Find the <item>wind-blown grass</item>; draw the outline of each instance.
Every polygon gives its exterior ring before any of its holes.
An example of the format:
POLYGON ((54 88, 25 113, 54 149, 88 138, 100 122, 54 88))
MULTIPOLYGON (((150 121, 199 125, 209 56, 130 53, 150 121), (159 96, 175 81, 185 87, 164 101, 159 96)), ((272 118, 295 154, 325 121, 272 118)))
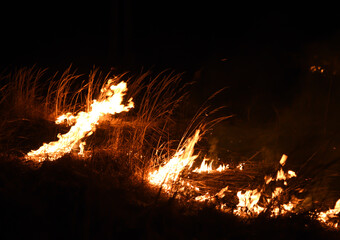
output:
POLYGON ((69 67, 63 72, 48 75, 48 69, 40 70, 35 67, 16 70, 6 74, 1 77, 2 86, 1 90, 0 109, 2 116, 0 123, 1 130, 0 141, 4 143, 1 152, 12 152, 23 153, 29 149, 48 141, 55 140, 57 133, 67 131, 67 126, 59 126, 53 123, 57 117, 68 112, 75 113, 88 110, 93 100, 98 98, 102 86, 111 78, 117 83, 124 80, 128 83, 128 92, 126 99, 135 98, 135 107, 130 113, 120 114, 119 118, 107 116, 102 120, 98 132, 88 139, 87 150, 92 151, 96 148, 109 152, 113 155, 128 155, 130 167, 142 168, 149 164, 145 159, 151 159, 152 152, 163 142, 167 142, 171 133, 175 129, 172 115, 186 95, 186 85, 181 82, 181 74, 165 71, 155 76, 149 71, 136 75, 127 73, 116 75, 109 73, 105 74, 97 69, 93 69, 86 78, 84 74, 78 74, 69 67), (41 127, 40 132, 34 130, 41 127))
MULTIPOLYGON (((183 124, 183 119, 175 119, 175 112, 186 99, 190 84, 184 84, 181 80, 181 74, 165 71, 155 75, 149 71, 134 75, 127 73, 120 74, 104 73, 95 68, 87 75, 78 73, 70 67, 61 73, 51 73, 46 69, 42 70, 35 67, 19 69, 1 76, 0 121, 0 162, 3 171, 0 170, 2 206, 10 206, 2 216, 10 218, 6 227, 13 225, 31 232, 35 225, 31 222, 24 226, 30 217, 44 228, 40 234, 40 238, 53 238, 53 233, 57 228, 64 229, 68 234, 83 238, 110 238, 119 233, 124 237, 130 234, 137 238, 162 238, 167 235, 176 238, 245 238, 251 236, 255 238, 273 238, 266 231, 263 223, 271 225, 270 233, 278 232, 281 237, 293 237, 297 234, 306 237, 336 237, 338 233, 325 231, 314 220, 302 215, 293 215, 269 220, 265 217, 242 222, 237 217, 217 212, 213 207, 205 203, 194 203, 189 201, 175 202, 175 194, 170 197, 162 195, 159 188, 154 189, 145 182, 145 176, 151 168, 169 158, 185 140, 199 126, 204 133, 209 133, 210 129, 230 116, 214 117, 219 108, 212 110, 205 103, 190 122, 183 124), (42 143, 56 140, 57 133, 66 133, 70 127, 54 124, 56 117, 67 112, 75 113, 88 110, 93 100, 98 98, 101 87, 112 77, 117 83, 122 80, 127 81, 128 89, 125 101, 133 97, 136 107, 128 113, 122 113, 117 116, 106 116, 99 124, 94 134, 86 139, 87 159, 80 160, 75 154, 69 154, 54 162, 45 161, 37 170, 32 162, 23 162, 21 157, 30 150, 38 148, 42 143), (15 225, 16 218, 20 219, 15 225)), ((192 173, 190 181, 201 182, 201 189, 218 191, 219 184, 224 187, 225 176, 217 175, 207 181, 204 175, 196 176, 192 173)), ((251 172, 246 169, 241 177, 229 172, 230 189, 251 187, 249 181, 256 180, 251 172)), ((204 139, 200 149, 204 152, 204 139)), ((262 170, 254 168, 255 173, 262 170)))

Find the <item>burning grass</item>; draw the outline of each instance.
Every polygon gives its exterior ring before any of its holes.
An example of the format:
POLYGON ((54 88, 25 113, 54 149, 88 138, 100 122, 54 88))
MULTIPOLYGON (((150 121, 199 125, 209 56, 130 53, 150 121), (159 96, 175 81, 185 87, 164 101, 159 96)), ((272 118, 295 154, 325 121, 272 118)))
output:
MULTIPOLYGON (((318 208, 309 196, 306 181, 286 166, 287 156, 265 163, 262 150, 246 158, 234 158, 234 163, 209 157, 205 136, 217 124, 230 116, 217 117, 209 120, 206 116, 213 116, 219 109, 211 111, 204 105, 189 123, 182 125, 183 119, 176 119, 175 111, 185 99, 188 85, 181 82, 181 75, 170 72, 163 72, 155 76, 151 72, 142 73, 137 76, 105 74, 96 69, 90 72, 89 76, 78 75, 69 68, 63 73, 47 77, 46 71, 27 67, 3 76, 2 96, 0 100, 0 111, 2 115, 0 137, 3 191, 3 206, 9 204, 16 215, 25 219, 31 217, 47 231, 37 231, 42 238, 51 238, 54 226, 63 228, 81 238, 104 238, 120 234, 135 234, 144 238, 172 236, 177 238, 211 236, 218 238, 249 237, 259 238, 266 233, 263 224, 269 225, 283 237, 291 237, 300 234, 304 237, 335 237, 339 234, 335 230, 339 222, 340 207, 338 202, 329 209, 318 208), (284 225, 288 232, 278 226, 284 225), (63 207, 66 211, 56 212, 63 207), (29 206, 35 210, 28 210, 29 206)), ((23 228, 29 232, 33 226, 29 225, 23 228)), ((26 220, 20 220, 18 226, 22 227, 26 220)), ((16 219, 10 218, 9 227, 16 219)))

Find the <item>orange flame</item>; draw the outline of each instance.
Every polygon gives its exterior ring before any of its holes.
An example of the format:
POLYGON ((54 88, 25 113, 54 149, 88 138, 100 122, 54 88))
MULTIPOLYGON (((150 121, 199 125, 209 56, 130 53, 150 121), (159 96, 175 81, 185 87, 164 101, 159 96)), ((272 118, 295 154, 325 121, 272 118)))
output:
MULTIPOLYGON (((216 209, 225 212, 231 212, 236 215, 242 217, 254 217, 268 210, 271 217, 276 217, 280 215, 284 215, 295 211, 296 207, 301 200, 293 196, 288 202, 282 203, 280 198, 284 191, 282 187, 276 187, 270 197, 262 194, 265 189, 260 189, 248 190, 244 192, 238 190, 237 195, 239 201, 234 210, 223 203, 216 205, 216 209), (264 201, 259 205, 260 197, 263 197, 264 201), (281 201, 276 201, 278 199, 281 201)), ((186 141, 183 145, 165 165, 154 171, 149 173, 148 178, 149 182, 157 186, 162 186, 165 191, 169 193, 174 183, 178 182, 181 187, 178 192, 184 192, 188 189, 198 192, 200 189, 194 185, 180 178, 180 174, 185 168, 190 169, 197 156, 193 154, 194 147, 199 138, 199 130, 197 130, 194 135, 186 141)), ((266 186, 271 182, 283 181, 284 185, 287 185, 286 180, 297 176, 295 172, 289 169, 286 173, 283 169, 288 156, 283 154, 280 160, 280 168, 277 172, 275 177, 269 176, 264 176, 266 186)), ((334 208, 324 212, 317 213, 317 219, 331 227, 337 227, 339 223, 334 221, 340 212, 340 198, 334 208)), ((224 199, 226 192, 230 192, 227 186, 214 195, 206 192, 201 195, 194 197, 194 200, 200 202, 209 202, 216 203, 215 199, 224 199)), ((213 173, 217 171, 223 171, 230 166, 220 165, 215 171, 212 166, 212 162, 208 163, 209 159, 204 158, 199 168, 192 170, 192 172, 201 173, 213 173)), ((245 164, 241 163, 237 168, 241 171, 245 164)))
MULTIPOLYGON (((283 169, 282 170, 282 166, 277 172, 276 177, 276 179, 274 179, 270 176, 266 176, 264 177, 266 184, 268 184, 272 181, 278 181, 282 180, 284 181, 284 185, 288 185, 287 184, 286 180, 297 176, 295 172, 291 170, 288 170, 286 174, 283 169)), ((288 157, 287 155, 283 154, 280 160, 280 165, 283 166, 284 166, 288 157)))
POLYGON ((319 212, 317 215, 317 220, 318 220, 323 223, 327 224, 328 226, 337 228, 338 227, 338 223, 334 223, 331 221, 330 221, 331 219, 336 217, 336 215, 340 213, 340 199, 338 199, 333 209, 329 209, 328 211, 323 212, 319 212))
POLYGON ((199 135, 200 131, 196 130, 195 134, 185 142, 183 147, 181 147, 179 151, 177 151, 173 157, 163 166, 159 167, 159 169, 149 173, 148 179, 150 183, 155 185, 162 186, 166 190, 171 190, 172 184, 177 181, 181 172, 187 167, 191 167, 194 161, 197 157, 197 155, 193 155, 195 145, 199 139, 199 135))
MULTIPOLYGON (((261 191, 256 190, 249 190, 244 193, 241 191, 238 192, 237 195, 239 202, 236 209, 234 210, 234 214, 245 217, 246 216, 256 216, 268 208, 260 206, 259 207, 258 202, 261 196, 261 191)), ((277 172, 275 180, 270 176, 265 176, 264 180, 267 185, 272 181, 277 181, 284 180, 284 185, 288 185, 287 184, 286 180, 293 177, 296 177, 295 171, 289 170, 286 174, 282 168, 285 164, 288 157, 287 155, 283 154, 280 161, 281 168, 277 172)), ((295 207, 296 203, 289 202, 275 207, 271 210, 271 216, 276 216, 284 214, 292 211, 295 207)), ((268 204, 278 197, 283 193, 283 189, 280 187, 276 187, 272 194, 271 198, 264 198, 268 204)))
POLYGON ((208 163, 209 159, 205 158, 204 158, 200 166, 194 169, 193 172, 200 173, 206 173, 221 172, 227 170, 225 169, 229 169, 229 165, 228 164, 226 165, 222 164, 220 165, 215 169, 214 170, 212 166, 213 162, 212 160, 208 165, 208 163))
POLYGON ((261 196, 261 192, 260 192, 257 189, 253 190, 249 190, 244 193, 242 193, 242 191, 237 192, 237 196, 239 200, 237 207, 238 208, 234 210, 234 214, 238 215, 239 216, 244 216, 249 214, 252 215, 257 215, 261 213, 261 212, 266 209, 262 207, 257 204, 261 196))
POLYGON ((40 162, 46 159, 53 160, 57 159, 68 153, 78 145, 82 153, 83 152, 85 143, 80 142, 83 138, 92 134, 95 130, 99 120, 105 114, 114 114, 127 111, 135 105, 130 98, 127 105, 122 104, 123 98, 127 90, 127 85, 124 81, 116 85, 113 85, 113 80, 109 79, 106 85, 101 90, 101 94, 99 99, 104 99, 100 101, 93 100, 90 108, 91 110, 87 112, 79 112, 75 117, 73 114, 69 113, 59 116, 56 121, 57 124, 61 123, 66 120, 68 124, 73 125, 67 133, 58 135, 58 141, 53 141, 47 144, 45 142, 38 150, 33 150, 27 153, 26 159, 32 160, 40 162))

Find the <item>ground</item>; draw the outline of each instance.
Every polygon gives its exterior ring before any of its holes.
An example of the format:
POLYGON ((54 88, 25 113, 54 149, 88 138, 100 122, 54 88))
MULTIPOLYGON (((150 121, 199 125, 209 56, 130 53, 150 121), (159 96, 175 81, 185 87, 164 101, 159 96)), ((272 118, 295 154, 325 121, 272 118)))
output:
POLYGON ((1 156, 0 178, 1 180, 0 195, 2 239, 19 239, 30 237, 37 239, 105 239, 132 237, 138 239, 270 239, 338 239, 339 232, 322 227, 319 223, 303 215, 291 215, 274 219, 262 217, 254 219, 242 220, 232 215, 219 212, 212 207, 203 204, 185 203, 178 202, 174 199, 168 199, 146 183, 139 182, 127 171, 123 171, 117 167, 105 172, 92 162, 77 159, 67 156, 54 162, 44 162, 38 169, 36 164, 5 156, 1 156))

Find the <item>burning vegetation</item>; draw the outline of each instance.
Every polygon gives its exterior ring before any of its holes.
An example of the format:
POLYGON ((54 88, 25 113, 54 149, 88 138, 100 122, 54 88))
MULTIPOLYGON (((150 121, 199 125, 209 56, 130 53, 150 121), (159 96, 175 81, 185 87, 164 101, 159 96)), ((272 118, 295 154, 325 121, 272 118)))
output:
MULTIPOLYGON (((8 81, 1 89, 3 94, 0 100, 2 108, 1 137, 2 164, 16 162, 24 166, 24 172, 28 171, 27 166, 39 172, 47 168, 53 172, 53 162, 61 162, 67 166, 74 161, 82 166, 74 172, 85 168, 92 169, 96 176, 107 176, 107 171, 112 178, 123 175, 136 186, 143 185, 137 195, 147 191, 149 196, 136 199, 130 196, 129 202, 137 203, 139 214, 145 209, 153 207, 158 210, 160 202, 176 201, 176 208, 181 209, 185 208, 185 215, 198 217, 208 209, 214 212, 211 216, 224 222, 221 216, 225 216, 226 224, 240 224, 240 229, 257 221, 279 221, 287 218, 298 221, 302 217, 306 224, 315 227, 317 221, 319 229, 332 236, 336 236, 339 222, 340 199, 336 200, 327 210, 320 202, 313 202, 308 192, 308 179, 299 177, 298 173, 287 166, 288 156, 282 152, 281 159, 272 159, 269 165, 262 161, 260 151, 245 159, 235 159, 231 162, 208 154, 205 140, 213 127, 231 116, 222 116, 211 119, 206 116, 214 116, 217 110, 210 111, 209 107, 203 106, 190 123, 183 123, 175 111, 186 96, 188 85, 180 83, 181 75, 172 73, 164 72, 154 77, 148 72, 135 77, 124 74, 114 76, 110 74, 105 75, 97 70, 93 70, 87 80, 80 81, 85 76, 77 75, 69 69, 61 75, 56 74, 43 81, 46 72, 33 68, 25 69, 3 76, 3 82, 8 81), (45 98, 40 97, 39 92, 48 92, 45 98), (47 86, 40 86, 44 81, 50 84, 47 86)), ((124 188, 125 195, 129 188, 119 181, 115 188, 124 188)), ((324 69, 313 66, 310 71, 323 73, 324 69)), ((20 167, 10 167, 18 172, 20 167)), ((70 173, 67 168, 65 175, 70 173)))

